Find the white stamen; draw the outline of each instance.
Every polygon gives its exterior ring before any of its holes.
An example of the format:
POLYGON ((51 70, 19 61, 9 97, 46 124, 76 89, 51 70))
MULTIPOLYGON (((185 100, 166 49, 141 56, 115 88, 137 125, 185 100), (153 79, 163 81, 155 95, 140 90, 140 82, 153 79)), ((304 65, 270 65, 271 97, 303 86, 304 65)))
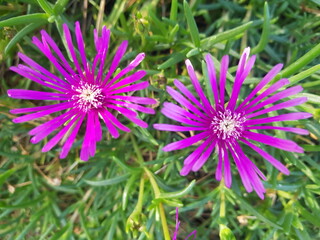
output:
POLYGON ((105 97, 102 93, 102 89, 98 86, 93 84, 85 83, 86 84, 81 83, 79 86, 75 87, 73 85, 72 90, 76 93, 72 96, 72 100, 76 100, 76 107, 77 107, 86 112, 91 109, 94 108, 98 108, 102 106, 105 97))
POLYGON ((223 112, 219 111, 217 115, 212 119, 211 125, 213 132, 217 134, 217 137, 223 140, 232 138, 237 139, 239 138, 243 130, 243 124, 246 120, 247 119, 241 115, 243 114, 237 113, 233 113, 229 110, 227 110, 223 112))

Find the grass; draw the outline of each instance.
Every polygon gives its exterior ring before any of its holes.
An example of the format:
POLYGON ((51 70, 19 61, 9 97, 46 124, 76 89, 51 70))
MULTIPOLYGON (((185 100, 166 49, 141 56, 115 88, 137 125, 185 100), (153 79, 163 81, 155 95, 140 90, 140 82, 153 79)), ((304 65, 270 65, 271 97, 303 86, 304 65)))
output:
POLYGON ((142 1, 54 0, 13 0, 0 3, 0 188, 0 239, 106 239, 110 240, 135 239, 165 239, 164 234, 172 236, 175 228, 175 207, 179 207, 180 221, 179 239, 184 239, 192 230, 197 229, 197 239, 241 239, 320 239, 320 156, 319 152, 320 126, 320 94, 319 32, 320 28, 319 1, 286 0, 270 0, 267 5, 262 0, 242 1, 180 1, 148 0, 142 1), (233 186, 229 190, 214 179, 216 156, 212 156, 202 169, 185 177, 179 175, 183 160, 193 148, 167 153, 160 151, 162 147, 175 139, 182 139, 178 134, 155 131, 151 124, 169 122, 160 112, 162 103, 171 98, 165 91, 165 85, 171 86, 176 77, 190 87, 184 62, 186 58, 190 59, 201 76, 202 57, 209 52, 214 56, 218 65, 222 56, 228 53, 231 57, 231 66, 228 77, 228 85, 232 83, 240 52, 249 45, 257 56, 256 64, 241 93, 244 97, 274 64, 281 62, 286 66, 276 78, 287 77, 293 85, 300 84, 305 88, 302 94, 308 96, 309 102, 290 110, 308 111, 315 116, 311 119, 291 122, 292 126, 298 126, 310 130, 310 135, 301 137, 293 134, 275 132, 276 136, 294 140, 306 149, 304 155, 277 150, 264 145, 264 149, 287 165, 291 172, 290 176, 284 176, 257 155, 250 155, 268 178, 264 184, 267 189, 266 200, 261 200, 253 193, 246 193, 233 163, 233 186), (104 139, 97 145, 98 153, 86 163, 81 161, 78 154, 82 141, 80 137, 66 159, 59 160, 59 146, 47 153, 41 153, 42 143, 34 145, 29 142, 28 131, 42 122, 35 121, 15 125, 12 120, 15 116, 9 113, 10 109, 43 105, 41 101, 23 101, 7 98, 6 90, 14 88, 42 90, 38 85, 10 71, 9 67, 18 64, 17 51, 22 52, 54 72, 53 67, 31 42, 32 35, 39 36, 40 29, 46 29, 67 55, 60 26, 65 22, 72 26, 75 21, 80 21, 85 37, 87 57, 91 60, 95 53, 93 42, 93 28, 105 25, 112 30, 110 50, 112 55, 122 40, 129 40, 129 49, 120 66, 125 66, 138 52, 145 52, 147 56, 140 67, 148 72, 147 78, 152 85, 142 95, 156 98, 160 104, 154 107, 157 115, 140 115, 150 125, 146 130, 129 123, 132 133, 122 133, 120 138, 114 139, 104 131, 104 139))

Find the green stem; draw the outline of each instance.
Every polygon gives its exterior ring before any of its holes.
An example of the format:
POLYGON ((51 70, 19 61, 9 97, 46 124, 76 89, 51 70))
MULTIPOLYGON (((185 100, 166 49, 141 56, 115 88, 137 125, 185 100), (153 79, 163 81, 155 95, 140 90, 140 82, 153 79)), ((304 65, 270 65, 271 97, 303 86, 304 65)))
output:
MULTIPOLYGON (((162 203, 160 202, 158 206, 159 208, 160 217, 162 225, 164 237, 165 240, 171 240, 168 227, 165 214, 164 208, 162 203)), ((155 196, 155 198, 158 198, 160 195, 160 190, 152 174, 145 166, 144 169, 149 179, 153 189, 155 196)))
POLYGON ((138 201, 136 206, 135 211, 141 212, 142 210, 143 201, 144 189, 144 177, 143 174, 140 180, 140 185, 139 190, 138 201))
POLYGON ((219 215, 221 219, 224 219, 225 217, 226 211, 225 194, 224 184, 224 180, 222 177, 220 184, 220 213, 219 215))
POLYGON ((138 163, 141 165, 143 165, 144 162, 143 157, 140 150, 138 146, 135 138, 133 134, 130 134, 130 136, 134 149, 136 153, 138 163))

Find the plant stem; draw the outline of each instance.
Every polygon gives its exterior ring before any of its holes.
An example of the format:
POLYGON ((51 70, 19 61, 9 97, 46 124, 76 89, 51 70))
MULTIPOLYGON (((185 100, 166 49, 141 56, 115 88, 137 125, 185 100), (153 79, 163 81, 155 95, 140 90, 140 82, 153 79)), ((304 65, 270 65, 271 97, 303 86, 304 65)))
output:
MULTIPOLYGON (((162 203, 160 202, 158 206, 159 208, 160 217, 162 225, 164 237, 165 240, 171 240, 168 227, 165 214, 164 208, 162 203)), ((160 194, 160 191, 158 186, 154 178, 152 173, 145 167, 144 168, 144 169, 149 178, 151 184, 155 195, 155 198, 158 198, 160 194)))
POLYGON ((224 179, 222 177, 220 184, 220 215, 219 213, 220 217, 220 218, 224 219, 225 217, 226 210, 225 197, 224 183, 224 179))
POLYGON ((135 138, 133 134, 130 134, 130 136, 134 149, 136 153, 137 158, 137 162, 141 165, 143 165, 144 162, 143 157, 140 150, 139 149, 135 138))

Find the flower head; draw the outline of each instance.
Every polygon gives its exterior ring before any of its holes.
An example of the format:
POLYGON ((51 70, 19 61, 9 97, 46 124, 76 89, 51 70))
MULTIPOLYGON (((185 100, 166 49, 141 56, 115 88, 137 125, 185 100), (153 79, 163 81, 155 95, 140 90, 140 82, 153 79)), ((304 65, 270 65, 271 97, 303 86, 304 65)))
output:
POLYGON ((243 183, 248 192, 255 190, 260 198, 264 198, 265 189, 260 179, 267 179, 254 163, 245 154, 240 144, 245 144, 264 158, 284 174, 289 174, 289 170, 278 160, 252 142, 258 142, 288 151, 302 153, 303 149, 292 141, 278 138, 267 134, 257 133, 257 130, 262 129, 280 130, 300 134, 309 134, 305 129, 267 125, 273 122, 304 119, 313 116, 308 113, 300 112, 287 113, 275 116, 269 116, 265 114, 275 111, 298 105, 307 101, 305 97, 296 98, 270 106, 269 105, 291 96, 303 90, 301 86, 290 87, 277 93, 275 92, 290 82, 286 79, 282 79, 269 86, 267 85, 282 68, 282 64, 276 65, 259 83, 245 99, 237 106, 237 102, 242 85, 254 65, 255 55, 249 58, 250 48, 246 48, 241 56, 229 100, 226 101, 226 79, 229 57, 224 55, 221 62, 220 76, 217 82, 212 56, 208 54, 205 58, 208 75, 214 98, 213 106, 203 92, 190 60, 186 60, 187 70, 196 93, 199 99, 184 85, 178 80, 173 81, 179 91, 167 86, 167 92, 181 105, 165 102, 162 113, 169 118, 182 123, 182 125, 158 124, 153 125, 156 129, 166 131, 196 131, 196 134, 179 141, 171 143, 164 147, 163 151, 171 151, 185 148, 201 141, 199 146, 184 160, 184 166, 179 174, 186 175, 191 171, 198 171, 205 163, 215 149, 218 155, 218 161, 215 175, 217 180, 224 178, 226 186, 230 188, 232 181, 229 155, 233 158, 243 183))
POLYGON ((50 150, 61 140, 63 144, 60 157, 65 159, 82 125, 86 125, 84 139, 80 155, 81 160, 88 160, 90 156, 94 156, 96 149, 96 143, 102 139, 101 119, 104 123, 111 135, 116 139, 119 135, 118 129, 128 132, 131 130, 118 120, 117 115, 122 115, 140 127, 147 127, 147 123, 139 119, 136 111, 153 114, 155 110, 140 105, 155 104, 155 100, 150 98, 125 95, 126 93, 148 88, 148 81, 136 83, 146 75, 146 71, 140 70, 128 75, 133 69, 137 67, 146 55, 141 53, 127 66, 120 71, 115 72, 126 50, 128 42, 123 41, 116 52, 106 75, 104 69, 109 45, 110 31, 103 26, 101 37, 94 29, 94 39, 96 54, 91 64, 87 59, 79 22, 75 22, 75 35, 79 54, 76 53, 68 26, 64 23, 63 30, 68 49, 75 67, 71 66, 55 42, 46 31, 41 30, 41 40, 34 36, 32 41, 37 47, 48 59, 59 73, 59 75, 52 73, 22 53, 17 54, 26 65, 20 64, 16 67, 11 67, 11 70, 47 88, 52 88, 56 92, 46 91, 48 92, 18 89, 8 90, 8 94, 11 98, 54 101, 59 103, 36 107, 10 110, 13 114, 30 113, 16 118, 12 122, 19 123, 29 121, 57 112, 61 113, 58 117, 54 117, 50 120, 29 131, 32 143, 37 143, 56 130, 59 132, 47 142, 41 151, 45 152, 50 150))

